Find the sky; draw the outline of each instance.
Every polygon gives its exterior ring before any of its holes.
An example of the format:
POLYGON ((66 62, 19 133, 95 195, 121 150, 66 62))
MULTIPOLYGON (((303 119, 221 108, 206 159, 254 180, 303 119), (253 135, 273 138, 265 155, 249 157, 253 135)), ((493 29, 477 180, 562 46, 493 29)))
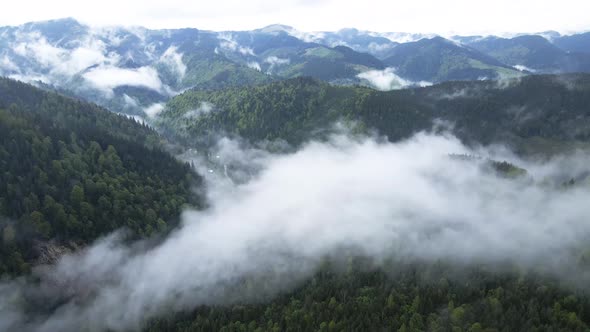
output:
POLYGON ((381 32, 414 32, 448 34, 494 34, 554 30, 567 33, 590 30, 590 1, 584 0, 493 0, 414 0, 410 1, 384 0, 345 1, 331 0, 206 0, 105 0, 97 1, 67 0, 18 0, 5 4, 0 12, 0 25, 18 25, 26 22, 71 17, 91 25, 132 25, 153 28, 173 28, 190 27, 212 30, 249 30, 277 23, 289 25, 303 31, 332 31, 348 27, 381 32))

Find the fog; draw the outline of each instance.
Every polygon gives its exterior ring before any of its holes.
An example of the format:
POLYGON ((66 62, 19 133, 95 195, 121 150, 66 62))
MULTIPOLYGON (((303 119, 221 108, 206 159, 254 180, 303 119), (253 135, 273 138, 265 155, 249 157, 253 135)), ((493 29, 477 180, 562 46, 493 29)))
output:
POLYGON ((280 58, 276 56, 268 56, 264 61, 264 63, 268 64, 269 66, 267 70, 267 74, 272 74, 275 69, 280 66, 287 65, 291 62, 289 58, 280 58))
POLYGON ((237 52, 245 56, 255 56, 254 51, 249 47, 240 45, 234 38, 231 33, 220 33, 218 37, 220 41, 220 47, 225 50, 232 52, 237 52))
POLYGON ((215 106, 211 103, 207 102, 201 102, 199 107, 198 108, 187 111, 183 116, 183 117, 188 118, 196 118, 210 113, 214 110, 215 106))
POLYGON ((76 255, 66 256, 55 266, 38 269, 35 273, 38 283, 22 279, 0 283, 0 329, 29 331, 126 330, 140 329, 143 320, 205 304, 229 304, 238 301, 250 301, 287 291, 313 274, 325 258, 354 254, 371 258, 378 264, 390 257, 425 262, 447 261, 462 264, 514 264, 523 269, 546 274, 572 283, 588 281, 588 271, 579 265, 577 256, 590 234, 589 212, 590 188, 587 183, 564 189, 559 181, 584 173, 588 160, 583 156, 566 156, 540 164, 519 160, 504 149, 468 148, 453 136, 421 133, 403 142, 389 143, 375 137, 360 138, 338 135, 325 142, 310 142, 296 152, 276 154, 260 147, 252 148, 233 140, 223 139, 215 152, 194 161, 206 175, 208 208, 200 211, 185 211, 182 226, 157 246, 142 242, 129 246, 122 243, 120 234, 111 235, 76 255), (528 170, 528 176, 508 178, 486 167, 486 157, 510 161, 528 170), (21 296, 52 309, 49 315, 27 312, 21 296), (478 158, 452 158, 450 154, 482 156, 478 158), (254 288, 244 280, 254 280, 254 288))
POLYGON ((361 73, 357 75, 357 78, 364 80, 369 83, 373 87, 382 91, 386 91, 405 88, 413 86, 418 86, 423 87, 432 85, 432 83, 424 81, 414 82, 403 78, 396 74, 395 68, 390 67, 383 70, 369 70, 361 73))
POLYGON ((6 47, 0 50, 0 74, 27 82, 40 81, 47 84, 76 91, 95 90, 108 98, 113 97, 113 89, 123 86, 129 86, 147 88, 165 95, 176 94, 169 85, 162 83, 163 71, 168 70, 176 79, 176 84, 181 82, 187 70, 183 60, 183 54, 178 52, 176 45, 157 51, 155 45, 145 38, 146 31, 140 28, 93 28, 82 26, 59 39, 52 39, 49 32, 37 28, 27 29, 24 25, 1 38, 6 47), (128 51, 124 52, 119 48, 123 40, 133 40, 128 51), (130 62, 135 64, 131 67, 127 66, 130 62))

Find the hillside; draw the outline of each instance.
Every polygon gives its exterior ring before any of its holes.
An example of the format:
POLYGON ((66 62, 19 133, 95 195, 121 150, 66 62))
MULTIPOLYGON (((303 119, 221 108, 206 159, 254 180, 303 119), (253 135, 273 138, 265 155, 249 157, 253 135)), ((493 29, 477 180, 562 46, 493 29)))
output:
POLYGON ((442 120, 452 124, 456 135, 469 142, 487 144, 498 142, 507 143, 518 149, 551 149, 551 142, 587 142, 590 138, 589 124, 590 118, 585 106, 590 102, 590 75, 579 75, 558 76, 531 76, 501 84, 497 82, 449 82, 425 88, 383 92, 361 87, 345 87, 333 86, 307 78, 294 79, 262 86, 211 92, 193 90, 185 92, 171 100, 162 114, 161 125, 188 137, 205 139, 223 132, 240 135, 251 140, 283 139, 296 144, 310 139, 323 130, 329 129, 337 121, 356 122, 357 129, 377 129, 379 133, 394 141, 406 137, 420 130, 426 130, 442 120), (198 111, 205 102, 210 111, 205 113, 198 111))
POLYGON ((575 34, 570 35, 560 36, 554 39, 554 43, 559 47, 569 52, 590 53, 590 32, 583 33, 575 34))
POLYGON ((29 85, 2 78, 0 84, 0 228, 2 236, 0 248, 0 275, 26 273, 34 262, 52 258, 44 256, 47 246, 67 250, 92 242, 96 238, 121 228, 127 228, 135 238, 163 232, 176 223, 183 204, 200 205, 200 200, 191 192, 191 186, 200 184, 200 179, 189 166, 181 163, 164 151, 160 137, 153 129, 90 104, 40 90, 29 85))
POLYGON ((435 37, 431 39, 422 39, 418 41, 401 44, 395 47, 390 53, 389 57, 383 60, 386 65, 396 67, 399 75, 405 78, 415 81, 441 82, 451 80, 475 80, 484 78, 493 79, 514 77, 519 75, 516 71, 503 63, 473 49, 458 45, 441 37, 435 37))
MULTIPOLYGON (((511 36, 454 36, 447 40, 432 33, 374 32, 349 28, 336 31, 303 32, 280 23, 248 31, 211 31, 194 28, 156 29, 133 26, 93 26, 71 18, 0 27, 0 331, 45 332, 268 331, 533 332, 590 332, 590 222, 590 65, 590 33, 564 36, 555 31, 511 36)), ((293 16, 293 24, 325 26, 354 23, 366 9, 364 26, 411 27, 399 15, 425 29, 438 26, 421 6, 379 13, 365 3, 350 9, 335 1, 328 15, 313 17, 332 5, 299 0, 292 3, 176 4, 120 4, 118 12, 93 8, 97 18, 138 9, 128 22, 139 22, 142 15, 153 16, 153 26, 241 27, 293 16), (154 23, 168 17, 168 25, 154 23)), ((460 18, 479 23, 482 32, 496 7, 456 16, 457 8, 433 13, 439 19, 461 29, 460 18)), ((524 15, 514 7, 503 19, 524 15)), ((503 31, 507 24, 488 31, 503 31)))
MULTIPOLYGON (((343 330, 376 331, 384 330, 415 331, 587 331, 590 320, 590 303, 587 294, 577 286, 565 285, 559 274, 554 278, 500 262, 487 264, 472 260, 396 261, 347 256, 345 248, 332 258, 325 258, 320 268, 308 279, 275 297, 266 297, 264 291, 272 288, 272 268, 266 277, 241 280, 235 290, 253 290, 256 301, 239 301, 221 306, 202 305, 189 312, 180 313, 172 317, 151 319, 145 326, 146 331, 179 331, 207 329, 225 331, 336 331, 343 330)), ((588 147, 590 114, 586 106, 590 101, 590 74, 529 76, 510 81, 448 82, 425 88, 381 92, 363 87, 336 87, 308 78, 299 78, 261 86, 211 92, 189 91, 171 100, 162 114, 163 124, 191 138, 216 139, 220 132, 240 135, 253 141, 283 139, 295 145, 324 135, 335 121, 348 122, 357 131, 367 133, 371 128, 395 142, 420 130, 430 130, 435 124, 446 127, 465 141, 474 144, 506 143, 522 154, 565 152, 571 148, 588 147)), ((475 209, 486 215, 490 214, 489 202, 498 199, 504 202, 506 192, 495 191, 494 185, 506 179, 515 183, 515 198, 536 186, 517 178, 527 172, 505 162, 494 162, 493 167, 507 176, 490 183, 478 182, 464 188, 467 196, 477 195, 478 189, 490 186, 485 199, 475 209)), ((321 174, 318 179, 337 172, 348 159, 338 159, 337 166, 324 171, 320 161, 331 149, 321 149, 303 172, 321 174)), ((589 269, 587 245, 581 252, 568 248, 569 260, 583 271, 589 269)), ((573 190, 573 179, 558 186, 558 193, 587 192, 587 182, 573 190)), ((379 165, 388 171, 379 181, 400 172, 395 163, 379 165)), ((356 190, 347 180, 356 172, 349 172, 343 177, 345 196, 356 190)), ((421 247, 438 231, 435 227, 416 244, 421 247)), ((414 187, 391 187, 403 196, 412 192, 414 187)), ((289 178, 285 191, 296 190, 297 178, 289 178)), ((526 205, 517 207, 501 217, 503 223, 514 211, 529 210, 526 205)), ((433 166, 436 179, 444 178, 437 161, 433 166)), ((286 163, 292 172, 300 169, 295 160, 286 163)), ((534 220, 526 238, 537 231, 538 220, 534 220)), ((321 215, 320 224, 338 209, 328 207, 330 213, 321 215)), ((452 159, 472 161, 478 158, 458 155, 452 159)), ((275 198, 274 205, 292 198, 286 195, 275 198)), ((452 224, 449 234, 463 229, 462 225, 452 224)), ((544 184, 539 189, 545 194, 552 191, 544 184)), ((475 233, 487 232, 478 224, 475 233)), ((436 213, 427 225, 440 218, 436 213)), ((319 180, 309 185, 313 188, 319 187, 319 180)), ((458 245, 469 254, 469 246, 458 245)), ((354 153, 344 148, 344 154, 354 153)), ((377 163, 368 156, 370 164, 377 163)), ((373 199, 373 191, 366 194, 373 199)), ((458 209, 463 210, 463 200, 458 209)))
POLYGON ((220 33, 221 45, 219 49, 225 56, 243 65, 258 69, 262 72, 281 78, 289 78, 301 76, 309 76, 326 81, 332 81, 359 82, 355 75, 370 69, 384 69, 383 63, 372 55, 355 51, 351 48, 340 45, 329 46, 296 38, 285 31, 288 27, 282 29, 270 27, 253 31, 227 32, 220 33))
POLYGON ((336 331, 348 330, 367 331, 395 330, 400 331, 465 331, 476 332, 519 331, 585 331, 589 328, 590 312, 590 302, 586 296, 561 290, 555 282, 529 275, 519 277, 517 273, 497 276, 480 266, 466 272, 444 265, 428 266, 417 264, 394 268, 388 273, 381 270, 368 268, 357 260, 349 263, 346 272, 328 267, 319 272, 313 279, 295 290, 265 304, 240 304, 228 306, 201 307, 190 313, 177 314, 173 317, 150 321, 143 331, 193 331, 206 330, 229 331, 336 331))
POLYGON ((559 73, 560 72, 586 72, 590 71, 590 55, 579 53, 571 53, 563 50, 546 39, 541 36, 533 35, 526 35, 509 39, 507 38, 489 37, 481 39, 468 43, 468 45, 494 58, 499 61, 508 65, 535 72, 559 73))
POLYGON ((388 58, 387 57, 392 49, 399 44, 387 38, 380 34, 363 31, 359 31, 358 29, 350 28, 332 32, 325 32, 318 36, 318 42, 334 47, 334 46, 343 45, 351 48, 357 51, 371 54, 380 59, 388 58))

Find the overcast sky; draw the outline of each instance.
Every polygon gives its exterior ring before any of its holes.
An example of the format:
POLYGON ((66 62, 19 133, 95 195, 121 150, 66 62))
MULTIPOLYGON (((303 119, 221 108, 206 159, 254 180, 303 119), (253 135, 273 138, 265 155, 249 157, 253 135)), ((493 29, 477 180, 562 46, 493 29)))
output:
POLYGON ((348 27, 377 31, 430 32, 442 34, 457 33, 464 34, 514 32, 537 32, 554 29, 561 32, 590 30, 590 1, 586 0, 442 0, 361 0, 352 1, 332 0, 154 0, 107 0, 93 1, 71 0, 18 0, 7 2, 0 13, 0 25, 17 25, 25 22, 66 17, 72 17, 92 25, 139 25, 151 28, 169 28, 190 27, 215 30, 241 30, 257 28, 276 23, 286 24, 305 31, 332 30, 348 27))

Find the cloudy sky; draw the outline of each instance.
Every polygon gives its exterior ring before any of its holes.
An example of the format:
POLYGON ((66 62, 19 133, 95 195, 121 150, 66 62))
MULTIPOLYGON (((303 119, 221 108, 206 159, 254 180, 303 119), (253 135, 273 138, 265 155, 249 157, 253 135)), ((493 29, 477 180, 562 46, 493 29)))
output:
POLYGON ((0 25, 17 25, 25 22, 65 17, 73 17, 83 22, 95 25, 139 25, 154 28, 168 28, 191 27, 216 30, 239 30, 256 28, 276 23, 287 24, 304 31, 333 30, 348 27, 377 31, 432 32, 443 34, 454 33, 467 34, 474 33, 535 32, 549 30, 557 30, 562 32, 590 30, 590 1, 584 0, 494 0, 414 0, 410 1, 384 0, 343 1, 335 0, 177 0, 107 0, 95 1, 69 0, 18 0, 5 5, 0 13, 0 25))

